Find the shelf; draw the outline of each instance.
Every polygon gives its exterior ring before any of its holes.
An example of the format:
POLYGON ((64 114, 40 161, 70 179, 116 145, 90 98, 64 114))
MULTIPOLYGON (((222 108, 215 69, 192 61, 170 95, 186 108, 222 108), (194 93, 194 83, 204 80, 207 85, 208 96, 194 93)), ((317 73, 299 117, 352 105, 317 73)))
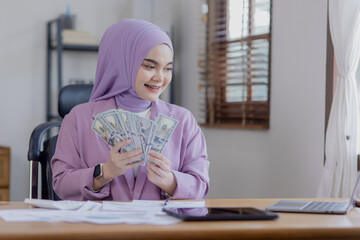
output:
POLYGON ((52 85, 55 81, 55 83, 57 90, 56 94, 59 94, 60 89, 63 87, 63 69, 62 62, 63 56, 63 52, 67 51, 88 52, 97 52, 99 48, 97 45, 93 45, 69 44, 68 43, 64 44, 61 33, 62 31, 62 18, 58 18, 47 22, 47 63, 46 70, 47 68, 46 79, 46 121, 54 120, 58 120, 59 116, 53 115, 52 104, 52 94, 53 89, 52 85), (55 80, 52 73, 54 65, 52 58, 53 53, 56 55, 55 62, 57 74, 56 73, 55 80))
MULTIPOLYGON (((62 50, 75 51, 90 51, 97 52, 99 47, 98 46, 86 45, 71 45, 65 44, 67 45, 62 45, 62 50)), ((57 50, 57 46, 51 46, 50 49, 55 50, 57 50)))

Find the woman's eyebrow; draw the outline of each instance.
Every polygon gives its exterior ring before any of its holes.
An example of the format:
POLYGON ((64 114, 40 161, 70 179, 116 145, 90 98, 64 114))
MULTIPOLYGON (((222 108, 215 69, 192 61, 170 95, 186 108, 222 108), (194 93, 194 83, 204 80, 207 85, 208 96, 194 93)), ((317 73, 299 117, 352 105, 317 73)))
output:
MULTIPOLYGON (((147 61, 152 63, 156 65, 160 65, 159 64, 156 60, 145 58, 144 61, 147 61)), ((174 63, 173 62, 170 62, 166 65, 170 65, 174 63)))

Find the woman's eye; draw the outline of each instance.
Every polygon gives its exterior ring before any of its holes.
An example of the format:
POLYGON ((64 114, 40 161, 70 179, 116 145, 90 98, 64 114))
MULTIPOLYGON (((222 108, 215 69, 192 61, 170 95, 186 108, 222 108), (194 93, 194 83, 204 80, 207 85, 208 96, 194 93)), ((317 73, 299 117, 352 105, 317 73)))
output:
POLYGON ((155 69, 155 67, 150 65, 143 65, 145 68, 150 69, 155 69))
POLYGON ((167 71, 173 71, 173 68, 171 67, 166 68, 167 71))

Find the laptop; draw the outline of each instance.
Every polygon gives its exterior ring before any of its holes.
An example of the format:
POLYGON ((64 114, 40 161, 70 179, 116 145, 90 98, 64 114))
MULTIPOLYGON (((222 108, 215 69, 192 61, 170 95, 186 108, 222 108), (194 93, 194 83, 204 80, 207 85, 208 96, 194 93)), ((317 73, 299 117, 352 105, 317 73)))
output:
POLYGON ((316 213, 339 214, 346 214, 356 205, 356 200, 359 196, 360 190, 360 176, 359 176, 355 185, 350 201, 346 202, 332 202, 312 201, 308 201, 286 200, 281 200, 267 207, 266 210, 270 211, 279 212, 287 212, 310 213, 316 213))

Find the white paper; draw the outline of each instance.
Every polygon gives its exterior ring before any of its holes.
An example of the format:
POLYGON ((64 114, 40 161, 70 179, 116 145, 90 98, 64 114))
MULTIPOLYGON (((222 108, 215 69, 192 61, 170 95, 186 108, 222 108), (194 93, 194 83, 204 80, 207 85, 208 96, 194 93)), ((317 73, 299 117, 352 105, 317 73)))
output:
POLYGON ((0 216, 4 221, 9 222, 52 222, 69 221, 72 219, 68 217, 75 211, 71 210, 53 210, 38 208, 34 208, 30 209, 23 209, 5 210, 1 210, 0 212, 0 216))
POLYGON ((91 201, 87 201, 82 207, 77 210, 76 211, 77 214, 83 214, 81 213, 87 214, 85 213, 95 212, 99 211, 102 207, 102 203, 91 201))
POLYGON ((166 206, 164 205, 165 201, 161 201, 141 200, 134 200, 131 202, 122 202, 104 201, 103 204, 102 210, 107 211, 117 211, 132 210, 136 211, 138 210, 142 211, 145 210, 150 211, 161 212, 163 207, 164 208, 192 208, 205 207, 205 201, 170 201, 166 206))
POLYGON ((131 224, 142 224, 165 225, 181 222, 181 220, 168 215, 161 210, 165 207, 168 208, 174 207, 183 208, 188 208, 205 207, 205 201, 171 201, 164 207, 164 201, 135 200, 131 202, 122 202, 104 201, 103 203, 88 201, 80 208, 77 210, 59 210, 39 208, 4 210, 0 210, 0 217, 7 222, 85 222, 99 224, 116 224, 120 223, 131 224))

